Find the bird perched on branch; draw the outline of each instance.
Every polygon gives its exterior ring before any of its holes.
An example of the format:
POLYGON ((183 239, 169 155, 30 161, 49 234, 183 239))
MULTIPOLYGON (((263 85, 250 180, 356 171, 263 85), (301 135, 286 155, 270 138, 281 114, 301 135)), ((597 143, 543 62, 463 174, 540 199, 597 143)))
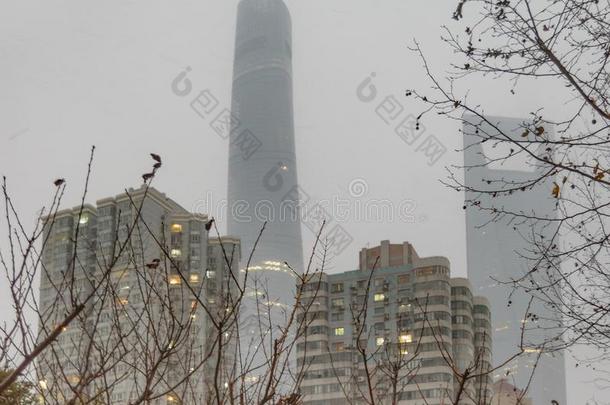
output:
POLYGON ((56 179, 53 184, 58 187, 65 183, 65 179, 63 178, 58 178, 60 179, 56 179))
POLYGON ((161 259, 153 259, 151 263, 147 263, 146 266, 147 268, 151 269, 155 269, 159 266, 160 260, 161 259))
POLYGON ((153 166, 153 168, 152 172, 143 174, 142 177, 144 181, 145 182, 154 177, 156 173, 156 170, 160 168, 162 165, 162 161, 161 156, 155 153, 150 153, 150 155, 155 162, 153 166))
POLYGON ((150 153, 150 155, 153 159, 154 160, 158 163, 161 163, 162 161, 160 155, 154 153, 150 153))
POLYGON ((211 229, 212 225, 214 222, 214 218, 212 218, 212 219, 208 221, 205 225, 206 232, 207 231, 209 231, 211 229))

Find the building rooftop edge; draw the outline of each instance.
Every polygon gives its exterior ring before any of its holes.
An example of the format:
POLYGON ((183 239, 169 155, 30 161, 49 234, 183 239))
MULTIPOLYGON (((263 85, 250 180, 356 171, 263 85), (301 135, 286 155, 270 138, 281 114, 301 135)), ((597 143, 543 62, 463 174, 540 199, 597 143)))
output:
MULTIPOLYGON (((143 185, 136 189, 130 188, 122 193, 112 196, 100 198, 95 201, 95 205, 91 203, 82 204, 83 212, 89 212, 96 213, 98 208, 111 204, 115 204, 121 201, 140 197, 146 192, 146 198, 150 198, 160 204, 167 208, 171 215, 178 217, 182 216, 205 221, 209 220, 209 215, 195 212, 190 212, 183 207, 164 193, 151 186, 147 187, 143 185)), ((40 221, 45 221, 54 216, 57 218, 76 214, 81 210, 81 205, 70 208, 65 208, 52 213, 40 217, 40 221)))

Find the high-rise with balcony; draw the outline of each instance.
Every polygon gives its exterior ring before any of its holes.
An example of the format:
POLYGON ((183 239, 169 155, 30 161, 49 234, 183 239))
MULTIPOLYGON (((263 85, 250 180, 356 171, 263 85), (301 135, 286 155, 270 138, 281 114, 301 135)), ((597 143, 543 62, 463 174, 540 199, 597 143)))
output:
MULTIPOLYGON (((241 254, 240 239, 231 236, 217 237, 210 236, 207 242, 207 270, 205 276, 205 291, 211 316, 215 322, 227 320, 227 310, 234 310, 239 311, 235 298, 239 296, 238 286, 234 280, 240 280, 239 265, 241 254)), ((238 326, 232 318, 228 318, 229 322, 221 328, 206 327, 206 342, 215 342, 212 351, 208 350, 211 359, 205 363, 203 371, 206 389, 206 398, 205 403, 214 403, 216 399, 215 386, 222 387, 229 381, 234 381, 238 379, 238 369, 239 347, 237 343, 238 335, 238 326), (217 356, 220 350, 221 356, 217 356), (216 369, 220 370, 218 375, 216 369)))
MULTIPOLYGON (((41 256, 39 298, 39 312, 41 321, 39 325, 38 338, 39 342, 59 328, 63 328, 51 350, 44 351, 37 359, 37 370, 42 391, 44 404, 65 403, 69 396, 71 384, 77 384, 88 355, 86 348, 92 343, 92 336, 81 333, 87 326, 87 314, 76 319, 67 327, 61 325, 69 309, 74 307, 73 302, 81 302, 93 293, 94 284, 92 280, 97 268, 95 251, 96 247, 96 208, 90 205, 58 211, 51 217, 43 219, 43 236, 44 244, 41 256)), ((90 302, 82 312, 91 312, 92 304, 90 302)))
POLYGON ((299 319, 306 327, 297 342, 298 371, 303 375, 301 390, 305 405, 332 405, 362 403, 369 403, 369 376, 376 403, 423 404, 449 404, 461 389, 460 378, 454 371, 461 372, 469 368, 472 375, 478 374, 463 385, 460 404, 489 403, 492 395, 491 378, 486 372, 491 366, 490 309, 486 298, 472 295, 469 280, 462 278, 450 278, 450 262, 444 257, 419 257, 410 243, 395 244, 383 240, 379 246, 360 250, 359 269, 336 274, 315 273, 304 286, 299 319), (369 372, 365 371, 365 356, 369 372))
MULTIPOLYGON (((156 189, 144 186, 115 196, 98 200, 96 205, 64 210, 45 218, 40 297, 39 339, 46 338, 66 315, 81 302, 88 302, 80 315, 62 330, 58 338, 37 362, 42 404, 68 404, 71 399, 121 405, 145 398, 145 402, 163 405, 205 403, 210 391, 206 374, 214 366, 205 360, 214 356, 218 334, 210 319, 226 312, 228 292, 235 288, 238 278, 239 240, 230 237, 208 238, 208 216, 191 213, 156 189)), ((234 348, 232 329, 222 329, 225 347, 234 348)), ((223 364, 217 383, 221 385, 228 378, 223 364)))

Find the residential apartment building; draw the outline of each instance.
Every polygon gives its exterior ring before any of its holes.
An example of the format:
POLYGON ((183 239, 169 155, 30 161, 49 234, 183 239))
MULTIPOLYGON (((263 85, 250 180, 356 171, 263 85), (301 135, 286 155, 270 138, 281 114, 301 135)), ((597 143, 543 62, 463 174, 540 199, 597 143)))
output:
POLYGON ((420 258, 410 243, 392 244, 383 240, 379 246, 361 249, 359 269, 336 274, 315 273, 304 286, 299 320, 306 327, 305 332, 297 341, 297 371, 303 374, 301 390, 306 405, 334 405, 352 403, 366 403, 361 399, 370 397, 369 380, 377 404, 391 403, 394 398, 401 404, 447 404, 462 390, 462 404, 485 403, 492 396, 490 376, 482 372, 491 368, 491 330, 489 303, 484 297, 473 296, 468 280, 461 278, 450 278, 450 262, 444 257, 420 258), (463 373, 468 367, 473 377, 461 387, 459 376, 454 372, 463 373))
POLYGON ((214 345, 211 317, 226 300, 223 285, 232 286, 230 272, 235 271, 238 280, 239 240, 232 238, 208 240, 207 216, 189 212, 155 188, 142 187, 119 195, 99 200, 95 207, 89 205, 59 212, 52 217, 43 218, 44 226, 40 296, 39 340, 46 338, 63 318, 82 302, 88 302, 78 317, 64 329, 55 342, 38 360, 37 369, 42 390, 41 402, 47 404, 63 404, 74 398, 93 399, 108 404, 124 404, 146 395, 153 404, 164 405, 205 403, 206 385, 202 383, 207 365, 206 359, 213 357, 214 345), (219 243, 225 243, 229 251, 235 254, 235 268, 218 258, 219 243))
POLYGON ((56 213, 53 218, 43 219, 45 223, 43 238, 44 246, 41 255, 41 261, 38 311, 40 316, 38 336, 40 342, 58 328, 63 328, 51 350, 44 351, 37 359, 40 387, 46 394, 45 404, 64 403, 71 391, 70 386, 78 384, 84 363, 87 357, 87 349, 91 344, 92 340, 90 335, 82 333, 88 323, 86 313, 91 312, 92 302, 83 309, 84 315, 72 321, 73 327, 62 327, 61 324, 70 309, 74 308, 73 302, 80 302, 93 293, 93 284, 90 276, 96 272, 95 250, 96 240, 96 209, 90 205, 64 210, 56 213))
POLYGON ((203 373, 205 378, 206 394, 206 403, 212 403, 216 402, 214 385, 224 388, 229 381, 234 381, 238 379, 239 367, 237 367, 239 357, 238 334, 239 311, 242 307, 236 299, 239 295, 236 281, 241 280, 239 270, 239 264, 241 257, 241 244, 238 238, 228 236, 220 237, 211 236, 208 240, 207 254, 208 268, 206 272, 206 294, 213 321, 218 322, 226 321, 218 327, 207 327, 206 342, 215 342, 213 349, 209 350, 210 360, 205 362, 203 373), (217 356, 219 346, 222 354, 221 358, 217 356), (235 317, 230 316, 231 311, 235 311, 235 317), (215 372, 218 367, 218 377, 215 372))

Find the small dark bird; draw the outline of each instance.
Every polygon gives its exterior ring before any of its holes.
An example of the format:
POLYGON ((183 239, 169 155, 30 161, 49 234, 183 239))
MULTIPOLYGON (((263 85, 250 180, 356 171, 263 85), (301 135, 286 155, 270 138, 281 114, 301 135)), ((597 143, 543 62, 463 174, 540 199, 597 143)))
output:
POLYGON ((160 168, 162 165, 162 163, 158 162, 154 164, 153 167, 155 170, 160 168))
POLYGON ((214 222, 214 218, 212 218, 212 219, 208 221, 205 225, 206 232, 207 231, 209 231, 211 229, 212 225, 214 222))
POLYGON ((145 182, 150 179, 154 176, 154 173, 146 173, 142 175, 142 177, 145 182))
POLYGON ((156 162, 161 163, 161 158, 158 154, 152 153, 150 153, 150 155, 156 162))
POLYGON ((147 268, 151 269, 155 269, 159 266, 160 260, 161 259, 153 259, 151 263, 147 263, 146 266, 147 268))
POLYGON ((65 179, 61 178, 57 179, 56 179, 53 184, 58 187, 65 183, 65 179))

